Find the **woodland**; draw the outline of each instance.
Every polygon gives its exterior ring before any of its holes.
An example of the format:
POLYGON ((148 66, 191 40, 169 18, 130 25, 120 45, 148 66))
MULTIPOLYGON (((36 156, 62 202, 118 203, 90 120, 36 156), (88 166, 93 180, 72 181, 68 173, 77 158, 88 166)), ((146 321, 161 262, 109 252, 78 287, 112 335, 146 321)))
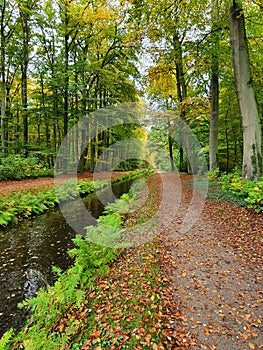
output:
MULTIPOLYGON (((175 165, 181 171, 187 171, 187 162, 183 150, 169 138, 168 132, 176 118, 181 118, 188 124, 200 142, 211 171, 216 173, 229 172, 242 169, 244 179, 261 180, 261 123, 263 111, 262 78, 262 27, 262 4, 261 0, 239 1, 216 0, 195 2, 190 0, 174 1, 140 1, 24 0, 1 0, 1 35, 1 158, 0 171, 2 180, 25 177, 44 176, 52 173, 55 158, 61 142, 70 129, 79 119, 103 107, 132 102, 147 104, 147 108, 174 112, 171 118, 160 117, 152 121, 147 137, 157 142, 173 159, 175 165)), ((90 140, 80 160, 79 171, 92 171, 97 158, 110 145, 125 138, 142 136, 141 126, 130 124, 102 132, 90 140)), ((119 165, 126 170, 140 165, 133 162, 119 165)), ((75 152, 79 145, 73 145, 75 152)))
MULTIPOLYGON (((132 139, 142 156, 115 162, 121 155, 113 152, 100 163, 100 170, 115 170, 116 180, 143 178, 148 186, 147 198, 140 208, 130 213, 127 208, 136 208, 146 191, 140 180, 117 200, 106 205, 95 226, 86 226, 87 240, 78 233, 73 240, 75 247, 67 252, 74 262, 66 271, 50 263, 56 282, 39 290, 34 297, 21 301, 18 308, 30 310, 30 316, 21 330, 5 324, 0 346, 3 350, 18 349, 161 349, 262 349, 262 241, 263 181, 262 174, 263 62, 263 0, 236 1, 229 0, 0 0, 0 83, 1 99, 0 122, 0 227, 15 225, 57 206, 59 201, 67 201, 91 193, 104 186, 104 182, 89 181, 101 156, 116 143, 125 154, 132 139), (153 237, 154 229, 140 229, 149 218, 156 218, 161 205, 163 186, 160 173, 164 176, 170 189, 182 194, 178 212, 173 214, 174 197, 170 196, 166 205, 165 222, 171 220, 170 226, 160 226, 160 232, 153 237), (185 235, 179 231, 196 189, 199 194, 205 181, 209 185, 208 195, 197 223, 185 235), (189 158, 189 131, 182 130, 180 144, 171 136, 179 121, 188 126, 200 145, 197 157, 202 156, 207 163, 208 173, 193 168, 189 158), (79 177, 72 191, 68 181, 55 194, 53 174, 63 172, 72 175, 76 169, 75 155, 78 159, 77 170, 79 177), (115 123, 109 123, 107 112, 112 107, 128 112, 124 124, 117 112, 115 123), (60 147, 71 130, 76 131, 61 156, 60 147), (131 112, 129 108, 134 105, 147 116, 143 121, 131 112), (139 230, 134 230, 124 246, 123 230, 138 226, 139 230), (180 184, 171 181, 177 168, 180 172, 180 184), (88 121, 83 128, 72 129, 75 124, 84 119, 88 121), (145 157, 146 149, 151 151, 151 157, 145 157), (154 146, 163 152, 154 153, 154 146), (156 172, 153 168, 170 171, 156 172)), ((0 268, 3 272, 8 264, 5 260, 0 268)), ((12 250, 12 246, 5 250, 3 255, 12 250)))

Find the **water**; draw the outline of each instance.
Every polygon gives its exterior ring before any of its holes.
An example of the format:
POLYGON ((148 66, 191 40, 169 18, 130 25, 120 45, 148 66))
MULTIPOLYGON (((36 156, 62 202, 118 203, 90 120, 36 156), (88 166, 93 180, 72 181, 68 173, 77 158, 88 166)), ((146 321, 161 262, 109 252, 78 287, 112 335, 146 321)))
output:
MULTIPOLYGON (((77 233, 67 223, 59 209, 52 209, 43 215, 35 217, 0 231, 0 309, 0 336, 11 327, 19 329, 27 317, 26 310, 17 308, 17 304, 23 300, 33 295, 41 287, 54 282, 55 278, 51 270, 52 265, 58 266, 64 270, 70 266, 72 261, 66 252, 73 247, 72 237, 73 239, 77 233)), ((87 196, 83 201, 93 217, 97 218, 102 214, 104 207, 95 194, 87 196)), ((113 193, 118 197, 129 190, 131 182, 130 180, 112 184, 113 193)), ((75 210, 74 216, 74 220, 79 220, 82 215, 81 211, 75 210)), ((108 194, 107 198, 107 202, 111 202, 115 200, 114 196, 108 194)), ((90 224, 95 223, 92 220, 90 224)))

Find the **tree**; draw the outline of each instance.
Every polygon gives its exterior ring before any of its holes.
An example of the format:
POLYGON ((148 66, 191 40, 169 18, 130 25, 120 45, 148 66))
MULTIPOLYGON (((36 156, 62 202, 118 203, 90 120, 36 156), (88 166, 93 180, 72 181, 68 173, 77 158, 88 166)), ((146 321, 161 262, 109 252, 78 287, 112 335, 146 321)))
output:
POLYGON ((252 80, 247 40, 246 35, 245 22, 244 15, 241 3, 233 0, 231 5, 229 18, 230 22, 230 36, 232 52, 233 65, 236 89, 238 100, 242 118, 243 136, 243 164, 242 175, 244 180, 250 179, 259 180, 262 172, 262 163, 261 159, 262 155, 261 144, 261 130, 257 104, 254 90, 252 80))
POLYGON ((219 103, 219 43, 218 28, 216 27, 218 22, 218 0, 212 0, 212 46, 211 74, 210 87, 211 91, 210 94, 211 98, 210 109, 210 121, 209 144, 209 170, 215 170, 218 166, 218 125, 219 103))
POLYGON ((33 46, 30 46, 33 34, 33 28, 31 24, 32 17, 33 13, 38 4, 38 0, 24 0, 18 2, 19 13, 20 17, 21 39, 21 59, 20 63, 21 71, 21 91, 22 107, 23 129, 23 141, 26 152, 26 156, 28 153, 29 140, 28 135, 28 70, 30 59, 30 53, 33 46))
POLYGON ((0 60, 1 74, 1 104, 0 117, 1 137, 1 141, 2 155, 4 156, 8 154, 8 118, 10 110, 10 104, 8 103, 10 98, 10 80, 12 80, 10 72, 10 61, 8 55, 10 52, 9 45, 11 41, 15 31, 15 27, 17 19, 13 14, 14 10, 14 4, 10 3, 10 1, 3 0, 0 6, 0 38, 1 56, 0 60))
POLYGON ((8 35, 6 34, 5 29, 6 23, 5 25, 6 7, 6 1, 4 0, 1 6, 1 29, 0 27, 1 33, 1 90, 2 94, 1 103, 1 140, 2 154, 4 157, 6 152, 5 135, 5 120, 6 100, 6 51, 5 53, 6 47, 6 39, 8 35))

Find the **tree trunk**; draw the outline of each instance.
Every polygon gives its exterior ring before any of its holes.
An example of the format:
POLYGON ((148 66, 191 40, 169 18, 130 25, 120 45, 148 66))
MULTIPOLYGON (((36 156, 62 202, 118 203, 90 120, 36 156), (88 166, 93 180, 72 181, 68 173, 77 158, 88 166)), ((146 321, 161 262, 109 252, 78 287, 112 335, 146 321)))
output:
POLYGON ((69 36, 67 33, 65 36, 65 53, 64 51, 65 57, 65 70, 64 75, 65 73, 64 88, 64 122, 63 135, 65 138, 68 132, 68 108, 69 104, 68 100, 69 100, 68 96, 69 92, 69 49, 69 36))
MULTIPOLYGON (((219 70, 218 54, 219 50, 219 39, 217 31, 214 31, 212 42, 212 56, 211 77, 210 94, 211 92, 210 117, 209 142, 209 170, 215 170, 218 166, 217 162, 218 150, 218 121, 219 99, 219 76, 218 78, 219 70)), ((214 0, 212 6, 212 32, 216 24, 217 26, 218 16, 218 0, 214 0)))
MULTIPOLYGON (((173 151, 172 136, 171 138, 170 133, 169 131, 168 134, 168 138, 169 152, 171 168, 171 171, 175 171, 174 159, 173 158, 173 151)), ((168 129, 170 132, 171 125, 169 118, 168 119, 168 129)))
POLYGON ((261 157, 262 153, 261 148, 261 129, 256 99, 254 89, 252 84, 252 80, 246 35, 244 15, 241 4, 234 0, 230 9, 230 38, 231 42, 233 66, 238 100, 242 118, 243 136, 243 179, 259 180, 262 172, 262 166, 261 157))
POLYGON ((1 126, 0 124, 1 130, 1 141, 2 155, 4 158, 5 154, 5 117, 6 97, 6 81, 5 72, 6 68, 5 59, 5 45, 6 47, 5 38, 5 25, 4 21, 5 11, 5 0, 2 5, 1 14, 1 81, 2 79, 1 86, 2 93, 1 104, 1 126))
MULTIPOLYGON (((177 96, 180 108, 180 118, 185 121, 185 109, 182 105, 183 101, 186 99, 187 95, 187 91, 184 73, 183 68, 183 59, 182 46, 177 32, 173 37, 173 43, 175 50, 177 53, 177 57, 175 58, 176 66, 176 76, 177 92, 177 96)), ((188 143, 186 139, 187 135, 183 132, 180 148, 180 152, 179 171, 183 171, 185 170, 183 166, 184 162, 183 158, 184 154, 183 153, 183 149, 182 145, 184 144, 185 151, 187 152, 186 147, 187 149, 187 143, 188 143)))
POLYGON ((25 149, 25 156, 29 155, 28 154, 28 98, 27 83, 28 76, 29 52, 30 29, 29 24, 29 16, 28 9, 23 9, 21 6, 20 11, 20 15, 23 34, 22 32, 23 42, 22 52, 21 71, 21 90, 22 108, 23 130, 23 141, 25 149))
POLYGON ((212 67, 211 84, 211 97, 210 114, 210 118, 209 141, 209 169, 211 170, 215 170, 218 166, 217 160, 218 150, 218 117, 219 97, 219 93, 218 72, 215 66, 212 67))

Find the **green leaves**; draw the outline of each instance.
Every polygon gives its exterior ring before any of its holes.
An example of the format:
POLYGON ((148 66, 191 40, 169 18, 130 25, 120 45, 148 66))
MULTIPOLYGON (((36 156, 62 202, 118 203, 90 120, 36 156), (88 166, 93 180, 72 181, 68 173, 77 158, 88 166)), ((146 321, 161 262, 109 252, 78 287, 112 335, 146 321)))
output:
POLYGON ((54 190, 50 190, 46 188, 36 191, 37 190, 31 190, 27 192, 18 192, 11 194, 3 195, 0 202, 0 225, 5 226, 12 222, 13 223, 17 223, 21 219, 29 217, 29 216, 41 214, 49 208, 57 204, 57 199, 54 190))
POLYGON ((222 175, 219 183, 222 189, 221 192, 216 190, 212 191, 209 198, 215 198, 230 201, 235 203, 238 205, 246 206, 253 209, 256 213, 263 212, 263 181, 259 181, 257 182, 248 180, 243 182, 240 172, 237 172, 226 175, 222 175))
POLYGON ((35 156, 32 156, 28 158, 25 158, 20 155, 11 155, 1 159, 0 168, 0 181, 5 180, 3 181, 10 180, 19 180, 25 178, 31 178, 49 176, 53 176, 53 170, 49 169, 47 164, 44 162, 39 160, 39 158, 35 156))
MULTIPOLYGON (((71 268, 64 272, 59 268, 54 267, 53 270, 59 277, 53 286, 49 286, 47 290, 41 289, 35 297, 24 301, 20 306, 29 308, 32 313, 29 323, 16 338, 16 345, 18 348, 23 344, 24 348, 37 350, 44 349, 61 349, 68 343, 78 335, 80 326, 87 313, 92 313, 92 309, 89 309, 89 300, 85 299, 90 290, 96 286, 98 280, 111 271, 108 265, 118 257, 122 250, 110 247, 110 244, 119 238, 119 230, 123 224, 123 218, 122 213, 123 209, 129 202, 133 202, 139 191, 142 185, 137 182, 131 191, 130 195, 125 194, 118 200, 115 206, 106 209, 107 215, 99 218, 97 227, 88 227, 87 232, 88 239, 84 239, 80 234, 74 238, 75 248, 69 251, 69 255, 75 259, 71 268), (95 243, 91 241, 94 238, 95 243), (86 310, 82 311, 84 307, 86 310)), ((142 176, 146 171, 130 174, 124 174, 122 177, 142 176)), ((83 182, 79 185, 87 186, 83 182)))
POLYGON ((4 334, 0 339, 0 349, 2 350, 6 350, 10 349, 10 346, 8 345, 14 334, 14 331, 11 327, 11 329, 4 333, 4 334))

